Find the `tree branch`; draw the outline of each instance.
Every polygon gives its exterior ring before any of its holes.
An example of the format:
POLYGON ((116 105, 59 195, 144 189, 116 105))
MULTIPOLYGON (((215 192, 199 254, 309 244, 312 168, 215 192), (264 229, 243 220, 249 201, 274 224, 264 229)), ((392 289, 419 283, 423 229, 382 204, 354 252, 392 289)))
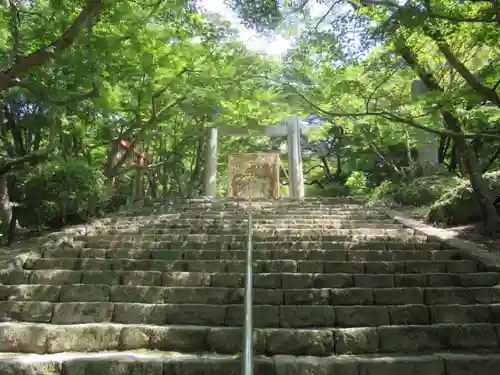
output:
POLYGON ((49 45, 44 46, 36 51, 18 60, 14 65, 0 73, 0 91, 10 88, 19 84, 19 77, 26 73, 29 69, 41 66, 62 53, 73 44, 83 28, 90 22, 100 14, 103 6, 103 0, 87 0, 85 7, 76 18, 71 26, 66 30, 62 36, 49 45))
POLYGON ((50 129, 49 145, 45 148, 41 150, 32 152, 28 154, 21 156, 13 158, 9 158, 0 162, 0 175, 4 175, 14 169, 18 168, 22 166, 26 163, 36 162, 43 158, 47 157, 55 148, 55 125, 53 120, 50 129))
POLYGON ((335 1, 330 7, 327 12, 323 15, 317 23, 315 27, 315 30, 317 30, 319 26, 333 10, 336 5, 338 5, 339 1, 335 1))
POLYGON ((410 13, 414 16, 423 16, 427 18, 432 18, 446 20, 451 22, 482 23, 496 23, 499 21, 494 18, 481 18, 459 17, 452 16, 445 14, 441 13, 437 13, 429 10, 425 11, 420 10, 410 6, 400 5, 398 3, 388 0, 358 0, 354 1, 348 1, 355 6, 383 6, 391 8, 396 9, 403 12, 410 13))
POLYGON ((297 91, 297 95, 309 105, 316 110, 321 113, 332 118, 341 117, 368 117, 372 116, 377 117, 382 117, 390 121, 402 123, 421 130, 438 135, 456 137, 470 139, 482 138, 500 140, 500 135, 491 134, 467 133, 460 133, 447 130, 436 130, 420 124, 411 119, 407 118, 391 113, 384 111, 349 112, 336 112, 325 110, 312 102, 301 93, 297 91))
POLYGON ((435 41, 439 49, 446 59, 449 64, 453 67, 472 88, 479 95, 484 99, 491 102, 500 108, 500 96, 496 94, 496 89, 491 89, 483 84, 474 75, 460 60, 453 52, 448 44, 444 39, 444 38, 438 30, 432 30, 428 27, 424 27, 424 30, 429 37, 435 41))
POLYGON ((92 84, 92 90, 86 92, 80 93, 75 94, 66 99, 62 100, 54 100, 48 97, 45 93, 48 89, 43 89, 33 84, 24 82, 18 82, 17 86, 26 90, 35 96, 38 100, 46 101, 52 104, 62 106, 67 105, 73 103, 77 103, 86 99, 94 98, 99 96, 99 91, 97 87, 93 81, 92 84))

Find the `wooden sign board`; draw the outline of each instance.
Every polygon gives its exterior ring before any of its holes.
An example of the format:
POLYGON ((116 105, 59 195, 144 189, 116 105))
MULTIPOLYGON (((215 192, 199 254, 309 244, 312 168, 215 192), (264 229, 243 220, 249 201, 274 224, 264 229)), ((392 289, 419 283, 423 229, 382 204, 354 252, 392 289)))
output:
POLYGON ((230 154, 228 162, 228 196, 233 197, 249 198, 249 196, 256 198, 258 197, 278 199, 280 195, 280 161, 278 153, 247 153, 245 154, 230 154))

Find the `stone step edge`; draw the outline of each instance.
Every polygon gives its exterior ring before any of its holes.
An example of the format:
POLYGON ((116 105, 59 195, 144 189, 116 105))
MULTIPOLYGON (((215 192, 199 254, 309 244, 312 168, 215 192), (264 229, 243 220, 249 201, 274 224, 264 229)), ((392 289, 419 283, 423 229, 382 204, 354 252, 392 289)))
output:
MULTIPOLYGON (((0 338, 0 350, 5 353, 17 352, 22 353, 44 354, 73 351, 83 351, 94 352, 124 350, 153 349, 171 352, 186 351, 193 353, 213 353, 235 355, 241 353, 243 328, 182 325, 156 326, 141 324, 134 325, 110 324, 51 325, 45 324, 1 323, 0 330, 3 334, 0 338)), ((307 329, 263 328, 254 329, 254 353, 265 355, 289 354, 296 355, 312 355, 322 357, 338 354, 365 354, 388 353, 423 353, 431 351, 477 351, 482 349, 499 352, 497 333, 500 327, 494 324, 475 323, 477 324, 441 324, 430 326, 413 325, 352 328, 307 329)))
MULTIPOLYGON (((324 306, 290 305, 286 306, 266 305, 254 305, 252 310, 254 315, 254 328, 259 329, 315 329, 348 328, 366 328, 382 326, 391 326, 414 325, 429 326, 445 324, 500 324, 500 304, 443 304, 435 305, 413 304, 401 305, 376 305, 324 306), (453 315, 454 322, 447 317, 453 315)), ((229 328, 242 328, 244 319, 243 315, 244 305, 198 304, 162 304, 99 302, 55 302, 21 301, 0 301, 0 313, 4 323, 42 323, 60 326, 91 323, 112 324, 189 325, 208 325, 229 328)))
MULTIPOLYGON (((50 375, 69 375, 92 369, 94 373, 104 373, 126 375, 137 375, 138 371, 152 375, 182 375, 199 374, 202 367, 205 375, 219 375, 223 371, 229 375, 239 374, 242 360, 241 356, 218 355, 209 354, 201 355, 153 351, 138 351, 116 352, 111 351, 99 353, 68 353, 37 355, 19 354, 0 356, 0 374, 31 375, 35 373, 50 375)), ((500 353, 446 353, 439 352, 417 355, 400 354, 382 355, 339 355, 327 357, 299 357, 284 355, 269 356, 254 356, 254 375, 283 375, 307 373, 313 375, 341 372, 348 375, 390 373, 461 375, 472 373, 488 375, 496 374, 500 363, 500 353)))
POLYGON ((415 230, 415 234, 427 236, 429 242, 438 242, 450 248, 459 250, 464 256, 477 261, 487 269, 494 272, 500 272, 500 254, 490 249, 486 246, 472 241, 460 239, 454 231, 440 228, 436 228, 414 219, 408 217, 402 212, 394 210, 384 209, 387 215, 397 223, 403 224, 407 228, 415 230))

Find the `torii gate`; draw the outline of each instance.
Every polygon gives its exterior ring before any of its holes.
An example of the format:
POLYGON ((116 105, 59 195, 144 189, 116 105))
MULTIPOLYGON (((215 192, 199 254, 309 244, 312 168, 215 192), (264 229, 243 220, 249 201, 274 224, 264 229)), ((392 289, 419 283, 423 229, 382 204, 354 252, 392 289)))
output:
POLYGON ((304 190, 302 160, 300 149, 300 132, 299 117, 285 119, 284 124, 266 127, 261 130, 238 129, 234 128, 226 127, 219 129, 215 127, 206 128, 205 166, 204 164, 204 195, 208 197, 216 197, 217 170, 218 150, 218 136, 238 136, 243 137, 257 135, 261 135, 273 137, 287 136, 290 189, 290 196, 297 198, 304 198, 304 190))

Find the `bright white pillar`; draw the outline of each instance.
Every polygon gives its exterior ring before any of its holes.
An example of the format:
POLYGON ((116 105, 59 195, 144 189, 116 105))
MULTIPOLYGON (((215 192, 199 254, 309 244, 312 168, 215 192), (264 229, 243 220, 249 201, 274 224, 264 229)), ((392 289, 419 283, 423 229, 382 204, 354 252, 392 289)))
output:
POLYGON ((297 192, 296 197, 300 199, 304 197, 304 180, 303 173, 302 158, 300 144, 300 130, 299 117, 296 117, 294 123, 295 123, 294 136, 296 139, 296 148, 295 148, 297 155, 297 192))
POLYGON ((287 140, 288 146, 289 174, 290 184, 289 186, 290 190, 290 195, 294 197, 299 197, 300 192, 299 183, 299 153, 297 149, 298 143, 297 126, 297 122, 295 118, 287 118, 288 136, 287 140))
POLYGON ((217 168, 218 152, 218 133, 216 127, 210 127, 206 129, 206 140, 204 170, 204 195, 208 197, 216 197, 217 168))

